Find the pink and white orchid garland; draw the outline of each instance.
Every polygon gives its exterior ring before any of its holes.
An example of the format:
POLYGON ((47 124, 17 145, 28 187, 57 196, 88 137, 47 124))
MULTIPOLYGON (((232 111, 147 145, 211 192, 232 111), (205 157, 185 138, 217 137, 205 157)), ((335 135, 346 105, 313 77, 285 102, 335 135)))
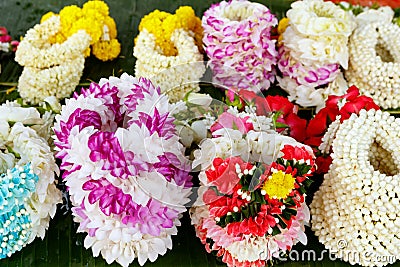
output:
POLYGON ((168 97, 160 92, 160 88, 154 87, 150 80, 143 78, 137 79, 125 73, 120 78, 114 77, 100 80, 99 84, 92 83, 88 89, 82 89, 81 94, 75 93, 73 98, 67 100, 56 120, 54 128, 55 134, 55 144, 58 150, 57 157, 62 160, 61 168, 64 172, 63 176, 69 189, 75 221, 80 223, 78 232, 88 232, 84 244, 86 248, 92 247, 95 257, 101 253, 108 263, 115 261, 126 267, 137 257, 141 266, 148 260, 154 261, 172 247, 171 235, 177 234, 177 228, 180 224, 179 217, 186 210, 184 206, 189 200, 191 181, 190 166, 183 154, 184 150, 175 129, 174 120, 169 113, 168 97))
POLYGON ((271 28, 277 25, 277 20, 267 7, 261 4, 244 1, 233 0, 228 2, 224 1, 213 5, 205 12, 202 21, 204 32, 203 42, 205 46, 205 50, 209 58, 209 65, 212 69, 214 82, 230 87, 253 90, 268 89, 270 85, 275 79, 275 71, 274 66, 277 62, 277 58, 278 54, 275 47, 275 40, 271 40, 271 28))

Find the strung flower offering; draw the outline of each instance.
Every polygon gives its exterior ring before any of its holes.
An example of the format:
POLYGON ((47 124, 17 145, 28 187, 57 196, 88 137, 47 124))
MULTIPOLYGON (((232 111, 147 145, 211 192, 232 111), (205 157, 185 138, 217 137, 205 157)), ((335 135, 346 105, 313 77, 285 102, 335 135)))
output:
POLYGON ((196 92, 200 90, 198 83, 205 72, 205 67, 203 63, 202 46, 201 40, 203 33, 200 20, 195 14, 193 9, 188 6, 182 6, 173 14, 157 10, 154 11, 142 18, 139 27, 139 34, 135 40, 135 44, 133 54, 136 58, 135 69, 135 75, 138 77, 146 77, 151 78, 154 83, 161 88, 162 92, 167 94, 172 102, 176 102, 183 99, 187 93, 192 91, 196 92))
POLYGON ((143 78, 137 79, 125 73, 120 78, 114 77, 100 80, 99 84, 92 83, 88 89, 82 89, 81 94, 74 93, 74 98, 66 99, 66 105, 62 107, 61 115, 57 116, 54 128, 56 145, 58 150, 57 157, 62 160, 63 177, 69 190, 74 220, 80 224, 78 231, 87 233, 84 243, 85 248, 91 248, 95 256, 101 255, 109 263, 115 261, 126 267, 136 258, 141 266, 148 260, 154 262, 159 255, 164 255, 172 246, 171 235, 176 235, 180 216, 186 209, 184 205, 189 201, 191 178, 189 174, 191 167, 184 155, 184 149, 175 130, 174 119, 169 113, 168 97, 160 92, 160 88, 154 87, 150 80, 143 78))
POLYGON ((18 87, 19 93, 24 100, 32 104, 37 104, 44 101, 48 97, 53 96, 59 99, 67 97, 73 92, 78 84, 84 68, 84 52, 89 46, 91 38, 85 31, 78 31, 62 43, 51 44, 50 38, 59 31, 61 23, 59 16, 53 16, 42 23, 36 25, 27 32, 17 49, 15 59, 20 65, 24 66, 23 72, 19 78, 18 87))
POLYGON ((352 264, 359 264, 363 266, 384 266, 395 261, 400 252, 400 240, 398 234, 400 230, 400 217, 399 194, 400 182, 399 169, 400 153, 398 145, 400 141, 400 120, 395 118, 388 113, 372 109, 368 111, 363 109, 358 114, 353 114, 342 123, 332 123, 331 126, 336 128, 332 146, 333 153, 331 154, 333 161, 322 185, 314 196, 311 206, 312 222, 312 229, 326 248, 340 253, 335 253, 339 258, 352 264))
POLYGON ((279 58, 278 67, 283 76, 278 78, 279 84, 283 89, 289 93, 289 100, 294 101, 303 106, 323 106, 325 98, 332 93, 332 89, 335 89, 335 94, 342 94, 348 88, 336 86, 333 88, 328 87, 327 89, 320 87, 333 82, 340 83, 340 67, 347 69, 349 53, 347 46, 348 39, 356 25, 351 14, 330 2, 324 2, 321 0, 295 1, 287 13, 287 17, 282 22, 279 28, 281 35, 279 45, 279 58))
POLYGON ((275 79, 275 68, 278 54, 275 47, 275 41, 271 37, 271 31, 273 27, 277 25, 277 19, 268 8, 261 4, 248 1, 242 1, 235 0, 227 2, 225 1, 212 5, 204 14, 202 20, 202 25, 204 29, 204 33, 203 42, 205 46, 205 50, 209 59, 209 65, 213 72, 213 81, 221 85, 241 89, 246 89, 256 91, 268 89, 275 79))
POLYGON ((54 217, 56 212, 56 205, 61 202, 61 193, 55 186, 55 174, 58 174, 59 170, 49 146, 45 140, 32 128, 23 124, 35 124, 41 121, 39 112, 34 108, 25 108, 2 104, 0 108, 0 149, 0 238, 1 242, 0 253, 0 259, 9 257, 33 241, 37 237, 44 238, 50 219, 54 217))
POLYGON ((392 23, 394 12, 389 8, 381 8, 375 11, 365 11, 357 16, 358 22, 358 26, 351 37, 349 44, 350 55, 349 62, 349 69, 344 73, 349 82, 359 87, 361 93, 371 97, 380 106, 385 109, 392 108, 400 108, 400 97, 398 93, 400 89, 400 41, 398 37, 400 34, 400 27, 396 24, 392 23))
POLYGON ((304 226, 309 220, 309 210, 305 203, 305 191, 310 182, 309 177, 314 170, 314 156, 311 148, 295 141, 293 138, 281 135, 272 130, 265 131, 255 130, 257 121, 253 123, 245 117, 235 116, 231 113, 223 113, 211 128, 213 138, 204 139, 200 145, 200 149, 194 152, 195 157, 194 166, 201 165, 199 196, 191 212, 192 223, 195 227, 197 235, 205 246, 207 252, 212 253, 218 257, 229 266, 264 266, 268 263, 287 254, 298 241, 306 244, 307 238, 304 232, 304 226))
POLYGON ((59 14, 54 14, 53 12, 49 12, 44 15, 40 21, 43 22, 51 17, 56 16, 60 18, 61 24, 58 32, 50 38, 51 44, 59 43, 63 43, 71 36, 83 29, 91 38, 90 42, 91 48, 87 48, 85 51, 85 57, 89 56, 91 52, 97 58, 103 61, 113 60, 120 54, 121 46, 117 38, 117 31, 116 24, 113 18, 109 16, 109 8, 107 4, 100 0, 91 0, 83 4, 82 8, 75 5, 66 6, 60 10, 59 14))

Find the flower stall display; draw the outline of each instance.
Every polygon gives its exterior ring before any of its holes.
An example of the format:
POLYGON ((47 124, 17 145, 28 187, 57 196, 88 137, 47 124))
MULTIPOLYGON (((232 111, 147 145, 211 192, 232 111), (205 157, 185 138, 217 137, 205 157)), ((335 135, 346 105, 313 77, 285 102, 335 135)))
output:
POLYGON ((139 25, 139 34, 136 38, 133 54, 136 58, 135 69, 135 76, 151 78, 154 83, 162 89, 162 92, 167 94, 172 102, 176 102, 183 99, 186 94, 191 91, 198 92, 200 88, 198 83, 202 77, 205 71, 205 67, 203 61, 201 37, 203 33, 200 20, 195 14, 192 8, 188 6, 182 6, 173 14, 157 10, 143 17, 139 25))
POLYGON ((325 86, 333 82, 340 84, 344 82, 343 78, 340 74, 342 69, 348 69, 349 53, 347 43, 350 36, 355 26, 354 19, 352 15, 331 2, 325 2, 321 0, 305 0, 292 3, 291 8, 287 12, 287 17, 282 21, 279 29, 281 33, 279 44, 279 56, 278 67, 281 73, 282 77, 277 77, 279 84, 289 95, 289 100, 294 101, 300 105, 305 106, 313 106, 322 107, 327 96, 333 93, 339 95, 344 93, 346 86, 336 86, 324 88, 325 86))
POLYGON ((213 82, 219 85, 231 88, 252 90, 254 91, 267 90, 275 80, 275 66, 277 62, 278 53, 275 47, 275 41, 271 35, 272 28, 277 25, 277 19, 266 6, 248 1, 243 1, 233 0, 228 2, 224 1, 214 4, 204 13, 202 20, 202 25, 204 29, 204 34, 203 41, 207 55, 209 59, 208 64, 213 73, 213 82))
POLYGON ((207 252, 212 253, 218 257, 229 266, 262 266, 284 256, 299 241, 306 245, 307 238, 304 232, 304 226, 309 220, 309 210, 305 203, 305 189, 310 182, 309 177, 314 170, 314 156, 311 148, 295 141, 293 138, 281 135, 273 130, 257 129, 257 121, 252 121, 250 116, 245 116, 233 113, 232 110, 221 114, 211 128, 212 138, 207 138, 200 143, 200 149, 194 152, 195 158, 193 165, 202 167, 199 176, 201 183, 198 193, 198 198, 191 211, 191 218, 196 230, 196 234, 205 246, 207 252))
POLYGON ((55 16, 59 17, 61 24, 57 33, 50 38, 51 44, 58 43, 64 43, 67 39, 80 30, 84 30, 91 37, 90 44, 91 49, 87 48, 85 51, 85 57, 89 56, 91 53, 100 60, 105 61, 112 60, 118 57, 121 50, 121 46, 117 38, 117 30, 115 21, 109 14, 109 8, 107 4, 100 0, 89 0, 81 8, 75 5, 66 6, 57 14, 50 12, 47 13, 42 17, 41 22, 43 22, 49 18, 55 16))
POLYGON ((349 67, 345 74, 349 84, 353 84, 360 88, 361 93, 373 98, 376 103, 383 108, 400 108, 400 99, 399 95, 400 87, 400 76, 399 72, 400 68, 400 41, 398 37, 400 34, 400 29, 398 25, 393 22, 394 11, 387 7, 383 7, 376 10, 367 10, 357 16, 358 25, 350 39, 349 46, 350 55, 349 62, 349 67))
POLYGON ((168 97, 160 92, 160 88, 154 86, 150 80, 143 78, 135 78, 125 73, 119 78, 101 79, 99 83, 92 83, 88 89, 82 89, 80 94, 75 93, 73 98, 67 100, 56 120, 54 128, 56 145, 58 150, 57 157, 62 160, 61 167, 64 172, 63 177, 69 190, 74 220, 79 223, 78 231, 87 233, 84 243, 85 248, 91 248, 95 256, 101 255, 109 263, 115 261, 126 267, 136 258, 141 266, 148 260, 154 262, 159 255, 164 255, 172 246, 171 236, 176 234, 180 216, 186 210, 185 205, 191 192, 190 164, 184 156, 184 149, 179 140, 174 123, 174 119, 169 113, 168 97))
POLYGON ((383 266, 394 262, 379 260, 385 258, 394 261, 400 252, 399 248, 400 240, 398 234, 400 230, 399 206, 400 184, 399 180, 400 156, 399 146, 400 138, 399 132, 400 122, 388 113, 372 109, 368 111, 363 109, 357 114, 352 114, 350 118, 341 123, 331 125, 337 127, 332 144, 332 155, 333 161, 322 185, 316 193, 311 204, 312 224, 312 229, 326 248, 338 252, 336 255, 344 261, 365 266, 383 266))
POLYGON ((30 125, 37 125, 42 122, 39 112, 34 108, 24 108, 8 103, 0 106, 0 199, 0 259, 9 257, 33 241, 37 237, 44 238, 50 219, 55 216, 57 204, 61 202, 61 192, 56 188, 55 175, 59 173, 59 169, 55 162, 54 156, 47 143, 30 125))
POLYGON ((33 104, 37 104, 44 101, 47 97, 54 96, 59 99, 67 97, 73 92, 78 84, 84 68, 84 52, 89 46, 91 38, 86 32, 82 30, 75 33, 62 43, 51 44, 49 39, 60 30, 60 17, 54 16, 42 23, 36 25, 28 31, 19 45, 14 59, 24 68, 18 82, 18 91, 22 98, 27 102, 33 104))

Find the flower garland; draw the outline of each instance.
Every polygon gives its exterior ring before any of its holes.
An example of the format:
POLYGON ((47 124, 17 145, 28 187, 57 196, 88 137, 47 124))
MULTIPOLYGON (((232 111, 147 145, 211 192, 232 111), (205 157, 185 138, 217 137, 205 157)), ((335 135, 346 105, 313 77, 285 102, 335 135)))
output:
POLYGON ((169 114, 168 98, 146 78, 137 79, 125 73, 120 78, 114 77, 100 80, 99 84, 92 83, 88 89, 82 89, 81 94, 75 93, 74 98, 66 100, 66 105, 62 107, 61 115, 56 116, 56 122, 54 128, 56 145, 58 150, 57 157, 62 160, 61 168, 65 171, 63 176, 69 189, 73 210, 74 220, 80 224, 78 231, 88 233, 84 242, 86 248, 92 247, 93 254, 97 256, 101 253, 108 263, 115 261, 126 267, 137 257, 141 266, 148 260, 154 262, 159 255, 164 255, 172 246, 171 235, 177 234, 180 214, 186 210, 184 206, 189 200, 191 181, 190 166, 183 154, 183 148, 175 131, 174 120, 169 114))
POLYGON ((264 266, 268 262, 280 257, 288 251, 300 240, 304 245, 307 241, 304 231, 304 225, 309 219, 308 209, 304 202, 305 189, 309 183, 308 177, 314 170, 314 163, 313 154, 310 148, 297 142, 292 138, 278 134, 274 131, 258 131, 254 129, 257 122, 252 123, 249 116, 236 116, 232 117, 233 113, 223 113, 211 128, 213 138, 205 139, 200 145, 200 149, 194 152, 195 158, 193 166, 201 166, 199 195, 195 205, 191 210, 192 223, 195 225, 196 233, 206 248, 207 252, 215 254, 230 266, 264 266))
POLYGON ((59 99, 69 96, 75 89, 78 84, 84 68, 84 57, 83 53, 89 45, 90 37, 85 31, 79 31, 70 37, 62 44, 49 44, 49 38, 59 31, 60 23, 60 17, 54 16, 40 24, 38 24, 28 31, 17 49, 15 58, 18 63, 25 67, 19 79, 18 90, 22 98, 26 101, 35 104, 43 101, 50 96, 54 96, 59 99))
POLYGON ((59 171, 47 142, 38 135, 32 128, 26 126, 22 123, 37 123, 41 115, 33 108, 22 108, 3 104, 0 108, 1 113, 0 126, 0 182, 1 186, 0 197, 0 237, 1 243, 0 258, 10 257, 14 253, 33 241, 37 237, 44 238, 45 232, 49 225, 50 218, 53 218, 56 212, 56 205, 61 202, 61 194, 55 184, 55 174, 59 171))
POLYGON ((331 151, 329 145, 332 141, 335 134, 334 128, 339 123, 335 120, 339 120, 340 123, 346 120, 353 114, 358 114, 362 110, 371 110, 369 109, 380 110, 379 106, 375 104, 372 98, 360 94, 358 88, 354 86, 347 89, 346 94, 340 96, 330 95, 326 101, 325 107, 318 112, 307 124, 303 129, 299 128, 298 131, 305 132, 305 139, 296 139, 310 146, 312 146, 317 156, 316 161, 317 169, 317 173, 321 173, 323 174, 328 172, 332 159, 330 155, 331 151))
POLYGON ((139 25, 139 31, 143 31, 145 29, 155 37, 155 46, 162 50, 162 54, 168 57, 173 56, 177 56, 179 53, 175 43, 170 39, 176 29, 183 29, 194 34, 193 38, 200 52, 203 52, 202 43, 203 31, 200 18, 196 16, 192 7, 188 6, 180 6, 175 12, 175 14, 171 14, 163 11, 156 10, 143 17, 139 25))
MULTIPOLYGON (((334 4, 330 2, 325 2, 321 0, 313 0, 309 1, 299 1, 295 2, 291 5, 291 9, 287 12, 287 19, 282 20, 282 26, 278 28, 281 34, 279 45, 279 56, 278 67, 281 72, 282 76, 277 78, 281 87, 289 93, 289 100, 294 101, 303 106, 313 106, 322 107, 326 98, 330 94, 325 92, 323 88, 315 90, 315 88, 334 82, 340 73, 340 66, 347 70, 349 51, 348 53, 347 42, 355 26, 355 22, 350 14, 334 4)), ((339 94, 345 93, 342 90, 339 94)))
POLYGON ((322 185, 315 195, 311 205, 312 221, 312 227, 321 242, 329 249, 337 251, 336 255, 340 258, 353 264, 357 263, 363 266, 383 266, 393 262, 378 260, 391 255, 394 260, 400 252, 399 248, 400 240, 398 236, 400 228, 398 179, 400 148, 395 144, 399 143, 399 137, 400 122, 388 113, 372 109, 368 111, 362 109, 358 116, 354 114, 340 125, 333 142, 332 165, 322 185), (358 252, 359 257, 351 257, 353 252, 358 252))
POLYGON ((200 90, 198 83, 205 72, 201 45, 202 31, 200 19, 196 17, 192 8, 187 6, 183 6, 178 9, 174 15, 156 10, 143 17, 139 26, 139 34, 135 40, 135 44, 133 54, 136 58, 135 69, 135 75, 138 77, 148 77, 167 94, 172 102, 176 102, 183 99, 187 93, 192 91, 196 92, 200 90))
MULTIPOLYGON (((121 46, 117 38, 117 31, 116 24, 113 18, 109 16, 109 7, 105 2, 98 0, 95 0, 84 3, 82 9, 75 5, 66 6, 60 11, 58 15, 52 12, 48 12, 42 17, 41 22, 43 22, 52 17, 56 16, 60 18, 61 24, 59 29, 50 39, 50 44, 63 43, 77 32, 83 30, 91 36, 90 44, 92 48, 92 52, 95 57, 103 61, 113 60, 118 56, 121 50, 121 46)), ((90 56, 90 48, 87 48, 85 52, 85 56, 90 56)))
MULTIPOLYGON (((367 16, 362 13, 357 16, 364 17, 364 23, 359 23, 357 28, 350 39, 349 46, 350 52, 349 69, 344 73, 349 82, 359 87, 362 93, 373 98, 376 103, 383 108, 396 108, 400 107, 400 98, 397 93, 400 88, 400 41, 397 37, 400 33, 400 28, 391 22, 393 18, 393 11, 391 11, 391 15, 388 20, 386 16, 380 16, 372 23, 365 20, 372 16, 367 16)), ((383 12, 376 11, 381 15, 383 12)))
POLYGON ((151 77, 155 84, 161 88, 163 93, 168 95, 172 102, 176 102, 183 99, 186 94, 192 91, 196 92, 200 90, 198 83, 205 72, 205 67, 203 62, 203 56, 199 51, 194 39, 191 33, 183 29, 176 29, 171 36, 171 40, 178 51, 178 55, 174 56, 165 56, 156 45, 156 37, 147 31, 147 29, 143 29, 137 37, 133 55, 137 58, 135 65, 135 75, 139 77, 151 77))
POLYGON ((267 7, 261 4, 244 1, 233 0, 228 2, 224 1, 213 5, 204 13, 202 20, 202 25, 204 29, 204 36, 203 41, 205 49, 210 61, 208 63, 213 72, 213 80, 217 83, 232 88, 253 90, 268 89, 275 79, 275 68, 278 54, 275 47, 275 41, 271 37, 271 31, 273 27, 277 25, 277 20, 267 7))

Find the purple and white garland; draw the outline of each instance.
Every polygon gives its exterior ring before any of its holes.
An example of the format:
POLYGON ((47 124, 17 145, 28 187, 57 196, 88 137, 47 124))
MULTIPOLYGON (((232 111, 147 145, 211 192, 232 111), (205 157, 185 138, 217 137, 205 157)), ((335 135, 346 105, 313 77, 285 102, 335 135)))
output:
POLYGON ((228 2, 223 1, 213 5, 205 12, 202 21, 204 32, 203 42, 205 46, 205 50, 209 58, 209 65, 213 72, 213 81, 222 85, 239 89, 247 89, 257 91, 261 89, 268 89, 270 85, 275 79, 275 66, 277 62, 278 53, 275 47, 275 40, 271 40, 271 28, 277 25, 277 20, 267 7, 261 4, 244 1, 233 0, 228 2))
POLYGON ((149 79, 141 78, 137 79, 125 73, 120 78, 114 77, 100 80, 99 84, 92 83, 88 89, 82 89, 81 94, 75 93, 73 98, 67 100, 56 120, 54 128, 55 134, 55 144, 58 150, 57 157, 62 160, 61 168, 64 172, 63 177, 68 187, 73 209, 74 220, 80 223, 78 231, 88 233, 84 242, 86 248, 92 247, 93 253, 96 257, 101 253, 108 263, 115 261, 126 267, 136 258, 141 266, 148 260, 152 262, 172 248, 171 235, 177 234, 177 228, 180 224, 179 217, 186 210, 185 205, 189 200, 191 182, 190 165, 184 155, 184 148, 179 142, 179 137, 176 132, 173 118, 169 113, 168 97, 160 92, 160 88, 155 88, 149 79))
MULTIPOLYGON (((341 79, 341 74, 340 66, 347 70, 349 53, 347 45, 348 39, 352 32, 355 26, 354 18, 347 12, 331 2, 327 2, 320 0, 310 0, 306 1, 297 1, 292 3, 291 8, 287 13, 288 25, 286 29, 282 34, 279 46, 279 58, 278 67, 283 77, 277 77, 280 87, 289 93, 288 99, 295 102, 303 106, 317 106, 318 109, 323 106, 328 95, 332 93, 331 87, 326 90, 318 87, 334 82, 338 82, 337 79, 341 79)), ((336 94, 342 94, 346 92, 337 91, 336 94)))

